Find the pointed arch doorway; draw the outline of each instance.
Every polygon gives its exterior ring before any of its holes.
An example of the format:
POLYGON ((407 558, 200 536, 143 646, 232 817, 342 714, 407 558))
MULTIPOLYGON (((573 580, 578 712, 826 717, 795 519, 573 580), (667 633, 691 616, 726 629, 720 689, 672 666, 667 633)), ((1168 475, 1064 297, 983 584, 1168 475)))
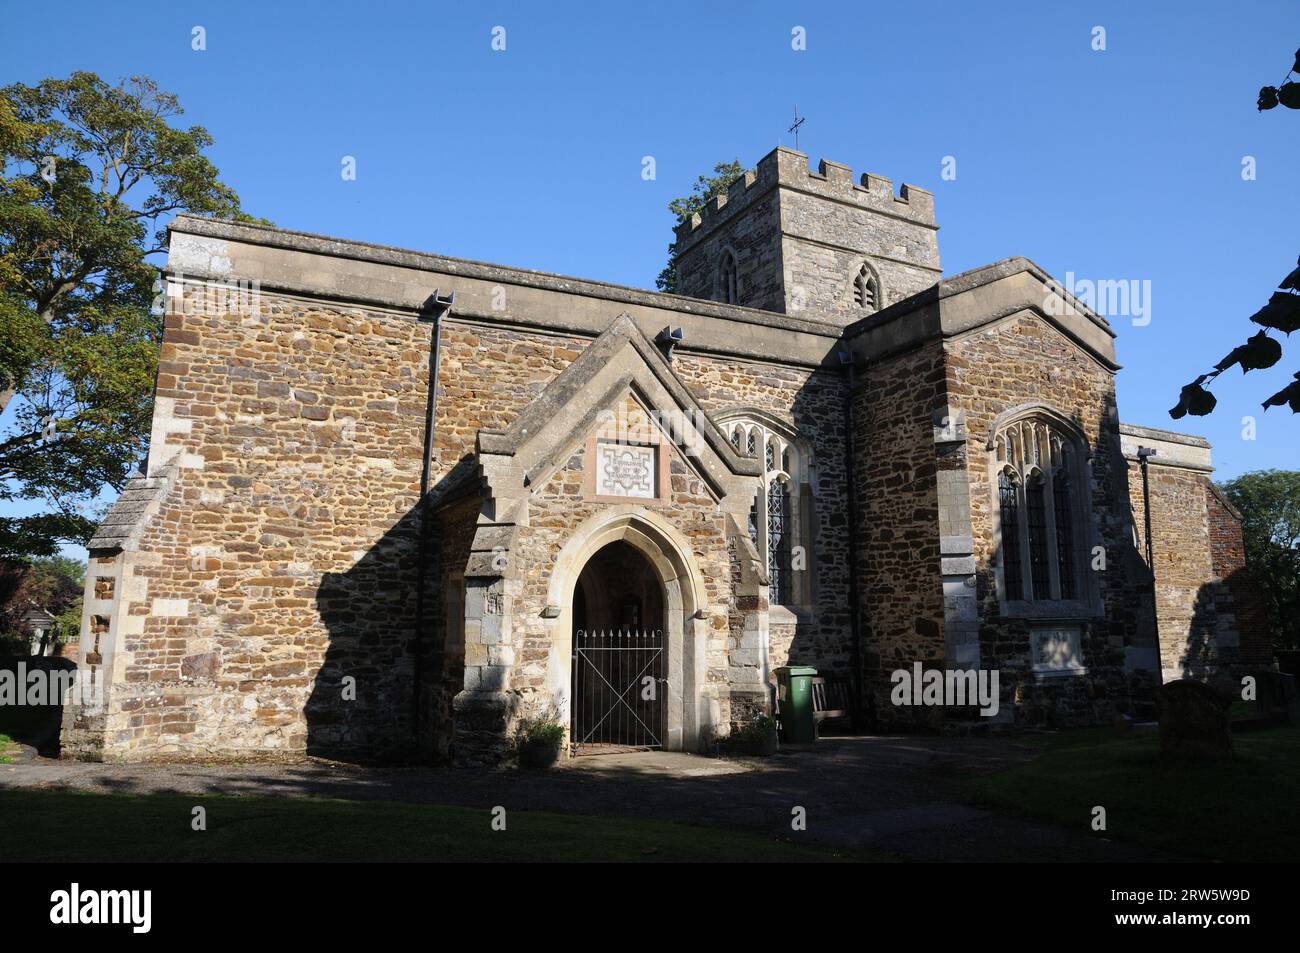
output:
MULTIPOLYGON (((595 636, 595 648, 620 644, 610 630, 633 629, 651 634, 639 642, 629 639, 621 644, 632 651, 620 659, 629 678, 604 690, 616 700, 630 686, 639 693, 653 683, 655 714, 658 718, 657 746, 672 750, 694 750, 714 725, 713 709, 703 697, 706 600, 704 584, 689 543, 661 515, 640 505, 612 505, 579 526, 557 556, 548 588, 548 616, 552 616, 552 647, 547 679, 556 706, 569 720, 570 745, 578 745, 591 722, 578 708, 581 700, 591 703, 594 684, 603 687, 598 674, 577 670, 590 638, 578 634, 605 630, 604 642, 595 636), (652 661, 660 669, 641 671, 641 667, 652 661), (632 666, 633 656, 640 651, 640 664, 632 666)), ((630 747, 651 748, 629 733, 620 738, 630 747)), ((632 717, 625 707, 618 707, 627 726, 632 717)))
POLYGON ((570 736, 574 753, 580 755, 662 748, 665 730, 667 667, 663 621, 664 589, 653 564, 642 552, 624 540, 614 540, 593 554, 581 571, 573 598, 573 644, 570 713, 570 736))

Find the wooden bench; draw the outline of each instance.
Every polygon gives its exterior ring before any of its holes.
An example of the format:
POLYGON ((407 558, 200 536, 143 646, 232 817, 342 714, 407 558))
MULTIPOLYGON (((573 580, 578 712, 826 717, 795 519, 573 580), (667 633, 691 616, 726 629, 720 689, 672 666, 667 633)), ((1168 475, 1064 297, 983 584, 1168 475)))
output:
MULTIPOLYGON (((851 720, 853 716, 852 687, 849 679, 833 676, 829 678, 819 676, 811 678, 811 684, 813 699, 815 729, 820 733, 821 722, 839 719, 851 720)), ((773 673, 769 678, 774 715, 779 716, 780 706, 777 688, 778 679, 773 673)))
POLYGON ((852 689, 847 679, 837 678, 827 678, 818 676, 811 679, 814 709, 814 720, 819 734, 822 722, 835 719, 852 719, 852 689))

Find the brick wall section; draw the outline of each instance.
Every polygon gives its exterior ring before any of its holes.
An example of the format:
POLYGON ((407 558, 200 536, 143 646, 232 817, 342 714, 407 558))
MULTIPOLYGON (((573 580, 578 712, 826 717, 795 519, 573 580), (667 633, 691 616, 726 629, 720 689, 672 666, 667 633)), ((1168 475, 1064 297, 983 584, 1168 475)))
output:
MULTIPOLYGON (((1216 634, 1220 623, 1218 607, 1220 593, 1210 551, 1207 499, 1209 477, 1201 471, 1153 464, 1149 466, 1150 499, 1155 579, 1155 606, 1159 628, 1160 659, 1166 681, 1185 677, 1208 678, 1227 660, 1219 652, 1237 639, 1231 632, 1225 640, 1216 634)), ((1130 491, 1133 499, 1140 553, 1146 554, 1144 507, 1141 468, 1134 463, 1129 469, 1130 491)))
POLYGON ((1212 572, 1225 583, 1224 602, 1220 615, 1230 615, 1240 643, 1233 663, 1244 668, 1272 668, 1273 648, 1257 585, 1246 565, 1241 518, 1212 486, 1208 486, 1206 499, 1212 572))
POLYGON ((944 658, 944 607, 941 587, 937 490, 931 411, 945 403, 944 355, 940 343, 933 340, 910 352, 881 361, 862 370, 853 400, 854 451, 858 498, 861 580, 858 590, 864 605, 863 660, 866 700, 883 726, 929 719, 936 709, 895 709, 889 702, 889 674, 898 668, 910 668, 915 661, 941 666, 944 658))

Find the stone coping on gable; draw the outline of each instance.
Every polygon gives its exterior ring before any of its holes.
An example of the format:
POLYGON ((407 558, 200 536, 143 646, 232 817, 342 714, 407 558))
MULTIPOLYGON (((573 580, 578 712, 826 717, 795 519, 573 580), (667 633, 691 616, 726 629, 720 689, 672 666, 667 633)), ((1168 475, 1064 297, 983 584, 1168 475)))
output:
POLYGON ((927 289, 895 303, 845 328, 844 339, 858 356, 870 360, 906 351, 933 337, 950 338, 970 332, 1026 310, 1034 313, 1082 348, 1110 372, 1118 371, 1114 342, 1116 334, 1106 320, 1063 289, 1046 271, 1025 257, 1012 257, 944 279, 927 289))
POLYGON ((1178 432, 1121 423, 1119 427, 1122 453, 1126 459, 1136 462, 1139 447, 1145 447, 1157 450, 1155 457, 1150 457, 1150 465, 1172 467, 1209 472, 1213 469, 1210 443, 1205 438, 1178 432))
POLYGON ((649 337, 668 324, 684 328, 683 352, 710 352, 803 366, 835 366, 833 350, 843 331, 838 324, 601 282, 247 223, 180 215, 172 222, 167 271, 175 279, 257 282, 260 290, 359 305, 375 305, 417 315, 433 291, 458 293, 453 314, 496 324, 529 326, 595 337, 619 311, 627 311, 649 337))
POLYGON ((171 479, 175 472, 173 467, 163 467, 155 474, 147 475, 135 473, 128 477, 117 499, 111 506, 92 537, 87 543, 87 550, 92 553, 110 553, 129 548, 143 528, 152 510, 155 509, 169 488, 171 479))
POLYGON ((246 223, 184 215, 172 221, 167 273, 174 279, 257 282, 260 290, 338 303, 389 308, 412 316, 421 314, 431 293, 457 292, 453 315, 485 323, 596 337, 619 311, 626 311, 649 338, 666 325, 682 327, 685 339, 679 348, 685 353, 715 354, 801 367, 839 368, 838 343, 848 342, 858 358, 869 361, 904 351, 936 336, 953 337, 1024 310, 1033 311, 1087 351, 1108 370, 1115 371, 1114 331, 1104 319, 1062 290, 1045 271, 1025 257, 1010 258, 945 279, 846 328, 828 322, 600 282, 246 223), (1048 298, 1061 301, 1060 313, 1047 313, 1048 298))

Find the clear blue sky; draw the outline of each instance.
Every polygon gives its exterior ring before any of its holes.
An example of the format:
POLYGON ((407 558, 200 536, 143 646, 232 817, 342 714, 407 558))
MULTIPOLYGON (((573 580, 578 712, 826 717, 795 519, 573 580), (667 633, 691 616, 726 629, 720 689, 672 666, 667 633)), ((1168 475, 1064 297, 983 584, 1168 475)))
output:
POLYGON ((1263 467, 1296 467, 1300 417, 1258 405, 1300 369, 1300 335, 1276 368, 1246 376, 1230 370, 1214 388, 1220 408, 1207 419, 1168 419, 1180 388, 1255 330, 1245 322, 1297 260, 1299 111, 1255 111, 1257 88, 1281 81, 1300 42, 1300 7, 1290 2, 1004 2, 539 4, 182 2, 115 4, 8 4, 0 49, 0 82, 26 82, 88 68, 110 79, 143 72, 180 96, 188 121, 206 126, 217 140, 211 155, 248 210, 286 227, 652 288, 672 233, 666 203, 722 158, 752 163, 788 136, 794 105, 807 117, 800 143, 814 165, 822 157, 935 191, 944 272, 952 274, 1012 255, 1028 256, 1059 277, 1150 281, 1152 320, 1143 328, 1117 316, 1120 414, 1129 422, 1188 429, 1212 440, 1220 478, 1263 467), (1258 418, 1257 440, 1242 440, 1242 416, 1258 418), (344 155, 356 156, 357 181, 339 176, 344 155), (190 49, 195 25, 206 28, 206 52, 190 49), (794 26, 806 28, 807 51, 790 48, 794 26), (506 28, 506 51, 491 50, 492 28, 506 28), (657 180, 643 181, 641 159, 656 158, 657 180), (957 159, 956 180, 941 179, 943 157, 957 159), (1094 26, 1106 28, 1106 51, 1091 49, 1094 26), (1241 178, 1245 155, 1258 164, 1254 182, 1241 178))

